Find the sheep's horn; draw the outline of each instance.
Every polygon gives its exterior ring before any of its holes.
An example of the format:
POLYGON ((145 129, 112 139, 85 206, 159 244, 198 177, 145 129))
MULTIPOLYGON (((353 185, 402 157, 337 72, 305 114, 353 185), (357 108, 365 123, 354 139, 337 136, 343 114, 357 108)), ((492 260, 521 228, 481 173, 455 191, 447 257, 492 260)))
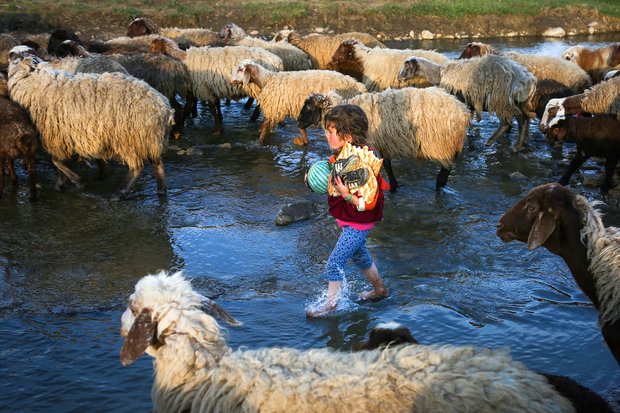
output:
POLYGON ((222 307, 213 301, 205 297, 203 301, 201 309, 206 313, 217 317, 230 325, 236 326, 240 326, 243 324, 237 320, 233 317, 222 307))

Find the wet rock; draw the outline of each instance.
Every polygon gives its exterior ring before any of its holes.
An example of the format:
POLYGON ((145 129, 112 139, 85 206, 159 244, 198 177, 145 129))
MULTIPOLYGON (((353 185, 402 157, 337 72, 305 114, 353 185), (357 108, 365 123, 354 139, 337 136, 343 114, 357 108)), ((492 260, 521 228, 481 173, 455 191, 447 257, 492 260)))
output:
POLYGON ((279 226, 284 226, 294 222, 308 219, 312 217, 316 214, 316 206, 313 202, 307 201, 299 201, 301 202, 290 203, 283 206, 278 213, 275 219, 275 224, 279 226))
POLYGON ((620 199, 620 186, 616 186, 614 187, 608 191, 608 196, 609 196, 616 199, 620 199))
POLYGON ((223 149, 232 149, 232 144, 230 143, 223 143, 217 146, 220 148, 223 149))
POLYGON ((592 188, 596 188, 602 186, 604 181, 604 177, 600 175, 596 174, 593 174, 583 173, 581 179, 584 186, 592 188))
POLYGON ((435 35, 431 32, 427 30, 423 30, 419 35, 419 39, 424 40, 431 40, 435 38, 435 35))
POLYGON ((565 37, 566 35, 566 31, 561 27, 552 27, 554 28, 549 28, 545 30, 542 34, 543 37, 565 37))
POLYGON ((528 181, 528 177, 523 174, 520 172, 514 172, 509 175, 509 177, 514 181, 520 182, 527 181, 528 181))

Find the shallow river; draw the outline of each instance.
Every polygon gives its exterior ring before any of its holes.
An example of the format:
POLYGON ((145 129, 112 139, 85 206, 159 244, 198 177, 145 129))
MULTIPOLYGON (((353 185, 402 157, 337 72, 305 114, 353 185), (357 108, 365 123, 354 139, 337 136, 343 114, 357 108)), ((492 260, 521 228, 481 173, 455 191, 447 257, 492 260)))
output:
MULTIPOLYGON (((291 144, 297 130, 292 119, 278 127, 265 146, 255 146, 260 124, 248 122, 250 113, 237 101, 224 108, 225 126, 222 136, 212 136, 213 121, 205 109, 187 129, 184 137, 164 155, 170 193, 165 201, 157 198, 150 168, 144 170, 131 197, 123 202, 109 202, 109 196, 119 186, 126 169, 113 165, 109 179, 97 181, 94 169, 78 169, 87 182, 83 193, 53 191, 54 171, 48 162, 39 162, 40 200, 28 203, 26 186, 0 200, 0 411, 31 412, 143 412, 151 409, 152 360, 146 355, 127 368, 120 367, 120 316, 138 278, 161 269, 184 271, 203 294, 213 297, 245 325, 227 330, 232 348, 272 346, 349 349, 380 321, 395 320, 408 326, 421 343, 470 344, 491 347, 510 347, 513 357, 540 371, 569 376, 603 395, 618 408, 620 404, 620 370, 604 343, 597 325, 597 312, 576 285, 563 261, 542 248, 529 253, 523 243, 502 243, 495 235, 496 220, 533 186, 558 179, 575 147, 548 148, 534 121, 529 148, 513 155, 510 141, 516 140, 516 124, 509 138, 485 148, 484 143, 499 123, 496 118, 486 116, 469 128, 467 144, 444 190, 436 194, 434 186, 438 165, 405 160, 393 162, 401 186, 396 194, 386 193, 385 218, 372 232, 367 243, 392 295, 379 303, 357 302, 355 292, 369 287, 351 263, 346 274, 351 293, 342 310, 324 319, 307 320, 303 310, 326 288, 320 274, 340 231, 327 212, 324 196, 310 193, 303 184, 304 166, 329 155, 321 130, 310 129, 310 144, 304 149, 291 144), (314 218, 284 227, 274 226, 275 215, 283 204, 305 200, 316 202, 321 213, 314 218), (514 181, 509 175, 517 170, 528 178, 514 181)), ((551 41, 536 38, 490 40, 498 48, 552 55, 577 42, 595 45, 618 40, 612 36, 551 41)), ((591 199, 603 200, 606 225, 620 226, 620 202, 582 184, 576 174, 570 185, 591 199)), ((390 47, 432 48, 456 58, 468 40, 447 41, 390 43, 390 47)), ((602 168, 590 162, 586 174, 602 174, 602 168)))

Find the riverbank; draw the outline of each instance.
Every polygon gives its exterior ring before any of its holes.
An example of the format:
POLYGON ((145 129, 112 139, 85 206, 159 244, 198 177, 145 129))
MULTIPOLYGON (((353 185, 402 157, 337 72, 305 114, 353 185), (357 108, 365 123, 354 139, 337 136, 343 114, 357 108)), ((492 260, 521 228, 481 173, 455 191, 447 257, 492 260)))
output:
POLYGON ((581 1, 545 2, 546 7, 524 0, 505 3, 492 0, 472 2, 468 1, 448 2, 437 0, 415 3, 370 1, 364 0, 356 2, 340 1, 285 2, 280 0, 270 0, 259 2, 230 0, 225 3, 209 3, 196 1, 164 0, 119 0, 75 2, 71 1, 45 2, 19 0, 0 4, 0 32, 17 31, 40 32, 60 28, 71 28, 90 38, 123 35, 129 22, 136 17, 150 17, 162 26, 201 27, 217 30, 227 22, 235 22, 254 35, 267 37, 284 28, 294 28, 302 33, 362 31, 374 34, 381 40, 509 37, 522 36, 564 36, 620 32, 620 5, 606 2, 581 1))

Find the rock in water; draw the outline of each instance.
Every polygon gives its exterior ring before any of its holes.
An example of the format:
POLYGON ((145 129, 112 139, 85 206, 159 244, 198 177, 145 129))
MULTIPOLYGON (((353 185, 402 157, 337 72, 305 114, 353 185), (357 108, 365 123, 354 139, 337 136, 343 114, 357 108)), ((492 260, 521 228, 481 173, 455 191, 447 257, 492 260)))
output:
POLYGON ((282 207, 275 218, 275 224, 279 226, 284 226, 292 223, 310 218, 316 214, 316 208, 315 204, 309 201, 301 201, 299 202, 291 203, 282 207))

